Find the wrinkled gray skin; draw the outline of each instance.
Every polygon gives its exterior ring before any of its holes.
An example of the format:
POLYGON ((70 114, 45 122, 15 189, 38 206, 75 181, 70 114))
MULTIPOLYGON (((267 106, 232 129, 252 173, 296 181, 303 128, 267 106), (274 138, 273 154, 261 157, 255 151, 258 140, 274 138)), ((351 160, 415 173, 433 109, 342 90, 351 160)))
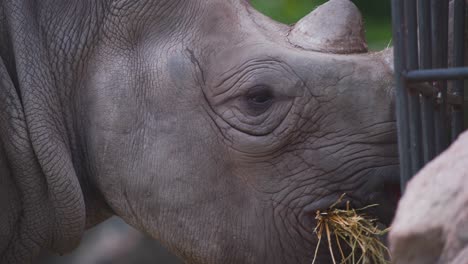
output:
MULTIPOLYGON (((313 233, 315 210, 329 207, 342 193, 346 193, 355 206, 380 202, 382 210, 373 212, 384 222, 390 222, 396 201, 386 192, 396 181, 398 168, 389 52, 379 53, 334 54, 307 50, 288 41, 289 26, 277 24, 254 10, 247 2, 238 0, 181 1, 177 0, 104 0, 100 1, 0 0, 0 7, 0 263, 30 263, 42 249, 61 253, 70 251, 78 244, 85 229, 114 214, 157 239, 189 263, 311 263, 316 240, 313 233)), ((318 259, 328 264, 327 250, 324 246, 318 259)))

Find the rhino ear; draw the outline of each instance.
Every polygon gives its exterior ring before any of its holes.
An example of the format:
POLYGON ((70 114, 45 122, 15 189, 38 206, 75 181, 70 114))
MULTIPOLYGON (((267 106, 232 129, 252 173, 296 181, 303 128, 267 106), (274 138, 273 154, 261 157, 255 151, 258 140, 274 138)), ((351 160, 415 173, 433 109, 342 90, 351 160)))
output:
POLYGON ((297 23, 293 28, 288 37, 289 42, 292 44, 308 50, 331 53, 347 54, 352 53, 363 53, 368 51, 367 45, 365 38, 363 22, 362 17, 357 7, 350 0, 331 0, 317 8, 297 23))

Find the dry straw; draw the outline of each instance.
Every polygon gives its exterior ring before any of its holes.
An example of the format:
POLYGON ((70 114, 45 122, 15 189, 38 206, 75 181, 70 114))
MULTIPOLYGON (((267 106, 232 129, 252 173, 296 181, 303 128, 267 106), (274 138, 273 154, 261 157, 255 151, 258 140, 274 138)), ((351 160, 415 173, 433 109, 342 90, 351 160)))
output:
POLYGON ((346 210, 337 209, 336 205, 341 202, 345 195, 343 194, 338 201, 333 204, 327 211, 317 211, 316 217, 317 225, 314 231, 317 234, 318 240, 312 264, 315 264, 318 251, 324 235, 325 234, 328 241, 328 246, 333 264, 337 264, 333 247, 333 243, 336 243, 337 250, 341 259, 341 264, 389 264, 389 250, 381 240, 383 235, 387 233, 389 229, 379 229, 377 225, 377 219, 368 218, 362 211, 377 205, 372 205, 357 209, 350 209, 349 200, 346 204, 346 210), (349 253, 346 257, 344 248, 345 247, 349 248, 349 253))

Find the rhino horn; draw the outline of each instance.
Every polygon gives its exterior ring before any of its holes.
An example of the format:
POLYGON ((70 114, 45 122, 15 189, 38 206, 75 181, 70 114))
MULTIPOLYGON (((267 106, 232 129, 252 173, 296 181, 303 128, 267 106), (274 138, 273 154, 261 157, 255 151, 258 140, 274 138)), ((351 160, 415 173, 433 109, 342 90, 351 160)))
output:
POLYGON ((362 17, 360 12, 356 6, 349 0, 330 0, 317 8, 298 22, 292 29, 288 37, 289 42, 294 45, 302 48, 308 50, 331 53, 345 54, 356 53, 363 53, 368 51, 365 35, 362 17))

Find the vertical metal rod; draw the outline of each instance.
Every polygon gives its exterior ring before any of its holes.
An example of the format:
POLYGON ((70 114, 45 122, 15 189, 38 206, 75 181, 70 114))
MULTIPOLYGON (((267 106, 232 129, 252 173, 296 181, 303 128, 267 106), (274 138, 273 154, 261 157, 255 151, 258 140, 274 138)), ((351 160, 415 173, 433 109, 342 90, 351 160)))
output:
MULTIPOLYGON (((431 10, 429 1, 425 0, 418 0, 418 18, 419 40, 420 57, 419 61, 421 69, 430 69, 432 66, 432 56, 431 49, 432 51, 431 38, 431 10)), ((434 120, 434 98, 423 96, 422 101, 422 139, 424 163, 427 163, 435 157, 434 120)))
MULTIPOLYGON (((465 43, 464 39, 465 23, 465 0, 454 0, 453 37, 453 67, 460 67, 464 66, 464 51, 465 43)), ((456 139, 463 130, 463 105, 461 106, 452 106, 452 141, 456 139)), ((464 80, 455 80, 453 83, 453 94, 457 96, 464 98, 464 80)))
POLYGON ((397 122, 398 138, 399 152, 401 189, 403 193, 407 182, 411 176, 409 139, 408 114, 407 104, 408 100, 407 96, 405 80, 403 76, 403 72, 406 64, 404 58, 406 59, 404 47, 404 38, 405 24, 403 18, 403 0, 392 0, 392 19, 393 29, 394 51, 395 74, 396 86, 396 106, 397 122))
MULTIPOLYGON (((432 21, 431 25, 432 29, 433 65, 434 68, 447 68, 448 42, 448 0, 431 0, 431 13, 432 21)), ((447 132, 448 128, 447 121, 447 81, 436 81, 436 87, 439 91, 437 96, 438 104, 435 113, 435 139, 436 154, 441 153, 448 146, 448 136, 447 132)))
MULTIPOLYGON (((422 159, 421 128, 421 113, 419 93, 417 91, 406 89, 409 97, 408 103, 409 119, 410 141, 411 165, 411 176, 416 174, 422 166, 423 157, 422 159)), ((405 37, 407 55, 406 68, 408 70, 416 70, 419 68, 418 55, 417 14, 417 0, 405 0, 404 4, 406 28, 405 37)))

